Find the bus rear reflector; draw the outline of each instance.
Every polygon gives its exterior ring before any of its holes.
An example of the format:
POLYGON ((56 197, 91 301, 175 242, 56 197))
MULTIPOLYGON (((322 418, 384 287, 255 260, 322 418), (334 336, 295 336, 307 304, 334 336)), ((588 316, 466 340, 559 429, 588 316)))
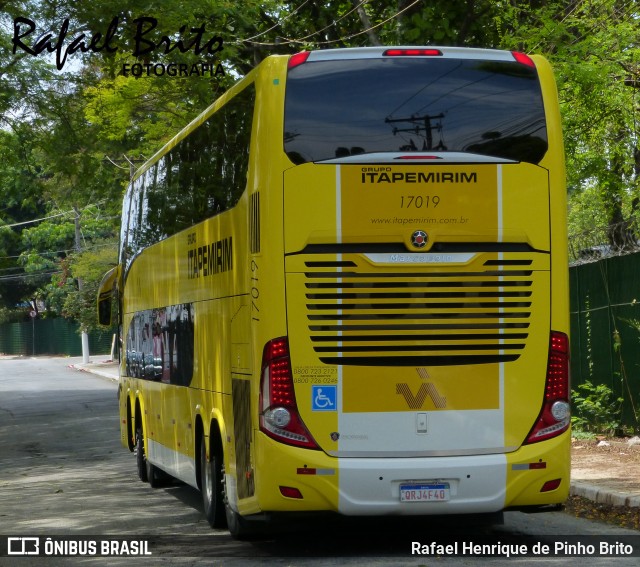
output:
POLYGON ((535 68, 535 64, 529 55, 521 52, 512 51, 511 53, 516 61, 527 66, 535 68))
POLYGON ((555 490, 560 487, 561 481, 563 479, 553 479, 555 480, 548 481, 543 485, 540 491, 541 492, 547 492, 555 490))
POLYGON ((303 499, 303 497, 299 489, 292 487, 280 486, 279 488, 282 495, 283 496, 288 498, 303 499))
POLYGON ((568 429, 570 424, 570 416, 569 393, 570 388, 569 369, 569 343, 568 336, 563 333, 552 331, 550 337, 548 361, 544 397, 542 408, 534 426, 527 438, 526 443, 533 443, 545 440, 559 435, 568 429))
POLYGON ((400 56, 441 56, 444 54, 438 49, 429 48, 425 49, 399 49, 395 48, 393 49, 388 49, 383 52, 383 56, 389 56, 393 57, 400 56))
POLYGON ((266 342, 263 352, 259 409, 260 413, 260 430, 271 438, 286 444, 313 449, 320 449, 308 431, 299 414, 297 406, 289 353, 288 341, 286 337, 282 337, 266 342))
POLYGON ((297 53, 291 56, 288 62, 288 69, 292 69, 306 62, 310 55, 310 51, 305 51, 297 53))

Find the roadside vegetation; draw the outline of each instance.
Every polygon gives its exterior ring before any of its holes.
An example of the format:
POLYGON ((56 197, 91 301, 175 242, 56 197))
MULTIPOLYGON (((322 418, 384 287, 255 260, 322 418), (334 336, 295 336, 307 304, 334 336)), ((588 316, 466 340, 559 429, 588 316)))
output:
POLYGON ((579 439, 596 439, 598 435, 612 437, 620 434, 621 430, 620 418, 622 413, 622 405, 624 401, 621 397, 615 398, 611 389, 603 384, 594 385, 590 380, 578 386, 576 390, 572 390, 572 436, 579 439))
MULTIPOLYGON (((297 2, 278 0, 195 0, 82 2, 39 0, 7 0, 0 2, 0 256, 0 322, 26 319, 33 303, 39 307, 39 316, 74 318, 86 329, 96 326, 92 295, 102 272, 115 263, 122 192, 133 171, 238 78, 269 54, 290 54, 305 49, 385 44, 451 45, 513 49, 548 56, 555 69, 563 116, 570 198, 569 227, 573 240, 588 230, 601 226, 603 246, 635 241, 635 216, 639 207, 640 151, 640 43, 637 24, 640 11, 637 3, 612 0, 553 0, 541 2, 474 0, 463 3, 415 0, 313 0, 297 2), (126 73, 136 65, 183 65, 188 68, 205 61, 216 73, 177 77, 126 73), (29 20, 35 28, 19 40, 27 49, 14 45, 15 24, 29 20), (157 24, 136 44, 136 26, 142 17, 157 24), (48 32, 51 43, 62 42, 60 52, 49 55, 38 39, 48 32), (69 47, 84 34, 85 53, 69 47), (199 51, 191 39, 200 33, 199 51)), ((584 411, 594 401, 584 391, 584 411)))

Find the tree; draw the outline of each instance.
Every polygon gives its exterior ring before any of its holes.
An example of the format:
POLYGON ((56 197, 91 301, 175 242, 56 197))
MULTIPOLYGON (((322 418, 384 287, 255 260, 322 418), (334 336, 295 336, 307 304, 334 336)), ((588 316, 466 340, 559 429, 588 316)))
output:
MULTIPOLYGON (((600 212, 606 219, 606 238, 611 245, 621 249, 636 242, 627 235, 638 207, 640 168, 638 141, 640 118, 639 96, 640 92, 640 36, 638 32, 639 5, 617 0, 587 0, 578 3, 557 1, 545 3, 535 11, 529 11, 524 4, 511 11, 512 21, 517 22, 505 36, 503 44, 509 47, 541 52, 547 55, 554 65, 558 82, 564 127, 568 181, 574 218, 579 214, 584 203, 583 193, 597 193, 600 212)), ((587 217, 582 224, 594 221, 587 217)))
POLYGON ((105 272, 117 263, 117 242, 105 242, 101 247, 71 256, 70 269, 58 281, 59 285, 65 287, 69 282, 69 274, 76 281, 80 280, 84 283, 81 289, 74 283, 64 296, 60 297, 61 303, 60 313, 79 322, 82 329, 89 330, 98 328, 96 309, 96 301, 99 285, 105 272))
POLYGON ((556 69, 564 120, 569 185, 572 196, 572 226, 581 231, 594 218, 606 219, 609 242, 621 242, 621 228, 628 231, 639 203, 640 155, 638 140, 640 81, 637 4, 616 0, 542 0, 538 2, 479 0, 456 2, 409 0, 366 2, 359 0, 245 0, 236 4, 220 0, 113 0, 99 3, 39 0, 0 0, 0 229, 0 301, 11 306, 40 290, 56 311, 82 319, 78 296, 66 307, 62 295, 76 291, 71 282, 80 272, 71 217, 54 217, 38 224, 1 227, 73 210, 82 212, 81 224, 87 247, 93 254, 102 239, 116 240, 122 192, 131 175, 125 159, 139 160, 152 155, 181 128, 214 101, 232 82, 268 55, 303 50, 383 44, 429 44, 498 47, 547 54, 556 69), (63 20, 69 20, 69 37, 107 31, 112 22, 117 22, 117 49, 70 54, 61 72, 45 57, 12 50, 13 17, 37 14, 37 35, 45 30, 60 30, 63 20), (190 66, 203 61, 220 63, 226 76, 192 76, 187 79, 124 72, 125 65, 171 63, 190 66), (203 37, 222 36, 223 51, 197 54, 195 48, 165 50, 179 38, 187 45, 195 29, 203 30, 203 37), (155 49, 135 56, 138 18, 155 18, 157 26, 144 36, 155 49))

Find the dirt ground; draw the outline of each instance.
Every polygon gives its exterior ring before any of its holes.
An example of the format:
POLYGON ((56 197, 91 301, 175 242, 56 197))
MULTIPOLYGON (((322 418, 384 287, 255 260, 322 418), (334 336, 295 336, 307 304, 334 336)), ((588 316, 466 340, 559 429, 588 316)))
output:
MULTIPOLYGON (((585 440, 573 439, 572 444, 572 482, 582 482, 616 491, 624 492, 634 496, 640 496, 640 439, 636 445, 625 439, 585 440)), ((566 507, 567 512, 577 516, 600 520, 640 531, 640 508, 617 507, 594 503, 582 497, 570 497, 566 507)))
POLYGON ((625 439, 585 440, 573 439, 572 444, 572 480, 610 488, 615 491, 631 492, 640 496, 640 438, 637 444, 631 444, 625 439))

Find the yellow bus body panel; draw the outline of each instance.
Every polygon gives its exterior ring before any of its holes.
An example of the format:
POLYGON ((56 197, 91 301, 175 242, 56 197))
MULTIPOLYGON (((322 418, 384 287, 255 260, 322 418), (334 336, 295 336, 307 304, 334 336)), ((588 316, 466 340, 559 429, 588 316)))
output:
MULTIPOLYGON (((136 179, 244 88, 256 87, 256 98, 246 190, 235 207, 145 249, 132 261, 121 289, 123 342, 138 318, 169 307, 189 305, 193 322, 193 373, 187 387, 133 376, 130 363, 121 361, 121 443, 132 448, 131 429, 142 425, 127 423, 127 405, 134 421, 136 405, 141 407, 145 438, 191 485, 198 485, 199 434, 209 441, 219 428, 224 455, 224 469, 238 496, 235 506, 241 515, 285 511, 326 511, 368 514, 367 497, 372 499, 371 513, 398 513, 399 485, 405 481, 451 479, 452 492, 469 499, 465 509, 417 506, 406 514, 486 511, 563 502, 569 491, 569 432, 540 443, 523 444, 538 416, 544 393, 550 329, 569 334, 564 161, 556 92, 552 72, 544 59, 535 57, 546 107, 549 150, 540 164, 475 163, 440 166, 420 165, 292 164, 282 150, 287 57, 270 57, 166 145, 138 174, 136 179), (377 356, 407 331, 375 328, 375 320, 394 312, 412 313, 418 300, 411 292, 425 283, 454 295, 461 273, 470 295, 479 297, 466 316, 447 305, 446 297, 433 296, 444 330, 428 344, 433 351, 463 357, 470 343, 474 354, 517 355, 502 361, 453 365, 394 365, 340 364, 338 350, 351 330, 341 330, 344 306, 331 297, 332 290, 372 281, 376 286, 361 289, 370 296, 340 299, 362 316, 361 337, 353 340, 355 357, 377 356), (288 336, 296 398, 301 418, 321 450, 302 449, 277 442, 259 430, 259 409, 262 351, 268 340, 288 336), (501 348, 474 324, 480 311, 498 324, 502 312, 527 328, 527 337, 504 338, 501 348), (515 307, 487 308, 482 294, 508 280, 503 289, 526 290, 532 294, 515 307), (203 276, 209 261, 207 245, 232 239, 232 268, 203 276), (492 478, 486 509, 474 509, 472 494, 483 481, 464 477, 475 463, 478 477, 492 478), (479 243, 479 252, 439 255, 434 243, 461 244, 479 243), (419 229, 428 235, 423 264, 411 252, 411 238, 419 229), (337 391, 337 411, 321 411, 317 399, 323 388, 337 391), (358 246, 390 245, 406 249, 406 256, 358 250, 358 246), (446 324, 454 316, 467 337, 457 343, 446 324), (520 245, 514 252, 495 252, 490 246, 503 243, 520 245), (544 483, 561 479, 558 489, 541 493, 544 483), (505 259, 521 267, 497 274, 505 259), (298 489, 303 498, 284 497, 282 489, 298 489), (388 289, 398 293, 399 299, 377 299, 388 289), (375 490, 398 502, 375 501, 375 490), (415 183, 419 173, 429 176, 428 183, 415 183), (422 418, 429 434, 420 432, 422 418)), ((421 344, 419 337, 403 340, 410 349, 421 344)), ((424 322, 417 309, 408 324, 424 322)))

